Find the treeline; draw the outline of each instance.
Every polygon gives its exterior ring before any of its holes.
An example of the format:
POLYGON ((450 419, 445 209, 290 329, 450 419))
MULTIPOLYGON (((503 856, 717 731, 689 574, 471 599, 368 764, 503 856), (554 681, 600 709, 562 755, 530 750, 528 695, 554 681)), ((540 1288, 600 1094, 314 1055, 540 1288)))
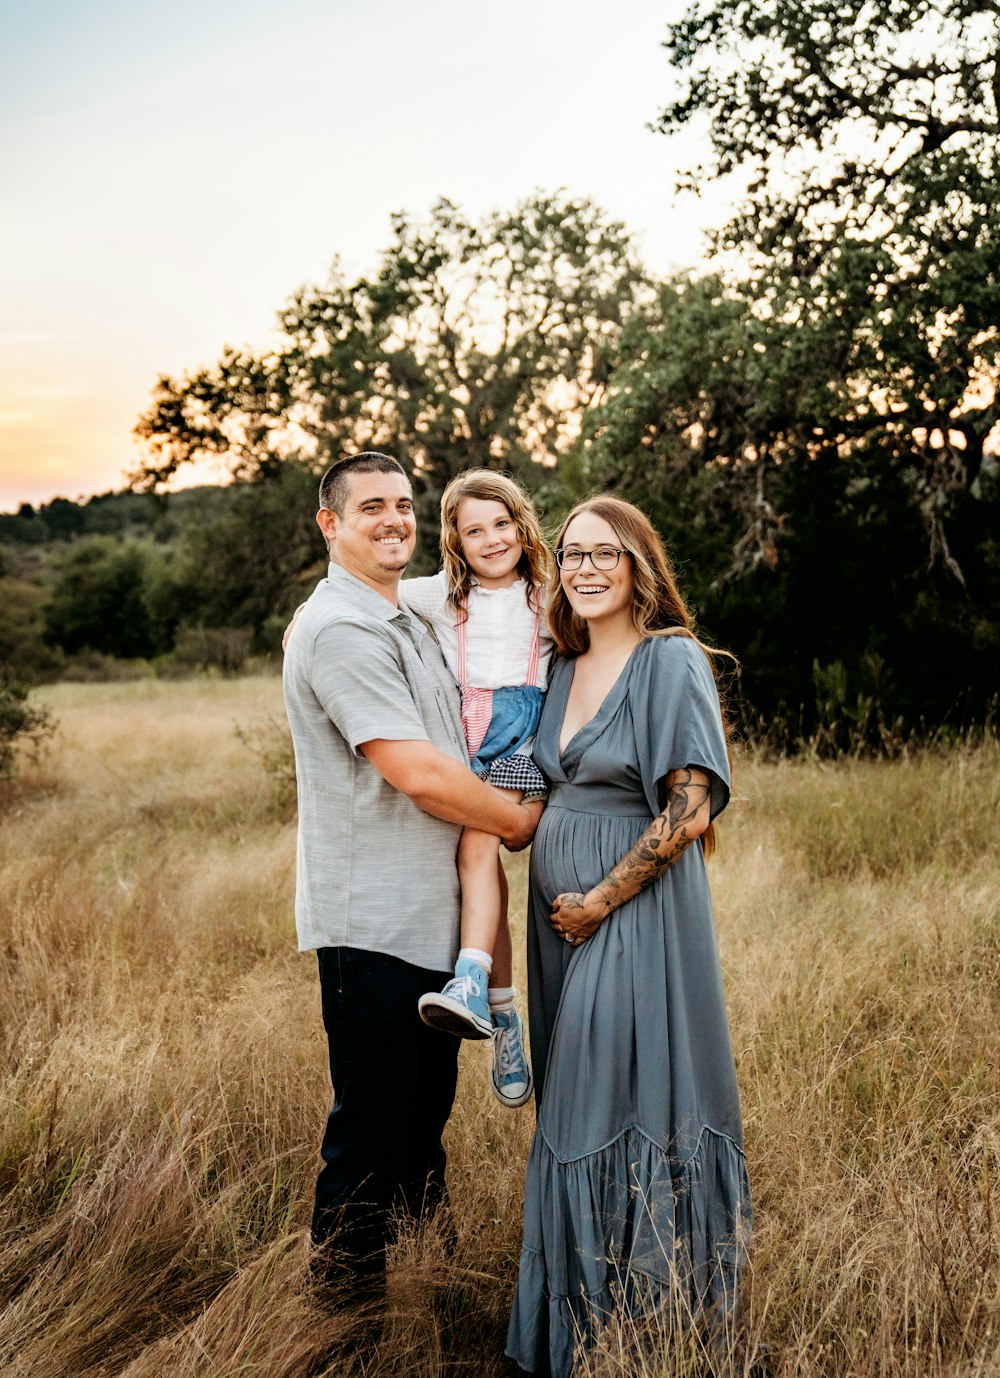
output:
MULTIPOLYGON (((272 651, 288 610, 322 562, 312 518, 314 479, 336 455, 374 447, 396 454, 413 472, 421 534, 418 571, 436 566, 436 504, 448 479, 471 464, 501 467, 530 487, 553 524, 575 498, 610 490, 643 506, 664 533, 705 634, 740 657, 733 702, 747 730, 784 748, 806 739, 824 750, 894 749, 901 741, 993 722, 1000 666, 1000 109, 1000 16, 987 0, 884 0, 838 8, 819 0, 708 0, 668 29, 673 91, 659 128, 681 134, 695 118, 710 129, 710 152, 687 185, 742 168, 751 188, 732 220, 715 234, 713 270, 659 281, 643 268, 627 231, 586 200, 542 194, 476 222, 445 200, 422 222, 400 213, 374 273, 350 281, 335 264, 326 282, 304 286, 279 313, 279 342, 269 351, 227 350, 215 365, 159 382, 136 431, 147 447, 134 487, 153 495, 189 462, 207 456, 228 461, 235 483, 185 507, 180 493, 119 547, 81 530, 62 554, 45 560, 50 579, 35 611, 43 645, 70 657, 115 645, 117 654, 175 656, 212 633, 237 638, 248 654, 272 651)), ((62 507, 14 519, 66 525, 74 518, 62 507)))
POLYGON ((289 612, 302 597, 301 577, 322 571, 322 547, 312 522, 316 484, 307 467, 291 465, 271 482, 197 488, 165 496, 124 491, 77 504, 61 499, 36 509, 24 504, 16 515, 0 516, 0 660, 5 678, 25 684, 53 678, 102 678, 150 672, 171 673, 212 668, 231 673, 277 650, 289 612))
MULTIPOLYGON (((667 538, 705 635, 736 653, 742 666, 730 699, 744 730, 783 749, 805 740, 831 752, 864 746, 893 750, 908 738, 990 721, 1000 661, 1000 488, 992 471, 947 524, 952 549, 965 574, 961 583, 943 566, 929 567, 925 528, 900 493, 876 473, 863 485, 839 463, 821 462, 780 477, 781 522, 770 553, 735 577, 730 569, 741 526, 724 471, 709 468, 693 484, 672 483, 653 466, 617 488, 649 511, 667 538)), ((291 610, 323 572, 323 554, 314 516, 315 466, 289 460, 257 480, 157 497, 124 492, 98 506, 103 528, 91 535, 86 503, 78 532, 50 541, 18 540, 12 523, 35 528, 48 509, 5 519, 0 553, 0 660, 17 681, 211 669, 226 673, 279 658, 280 634, 291 610)), ((572 464, 563 471, 534 470, 538 498, 553 527, 571 499, 572 464)), ((419 567, 435 567, 436 522, 425 517, 419 567)))

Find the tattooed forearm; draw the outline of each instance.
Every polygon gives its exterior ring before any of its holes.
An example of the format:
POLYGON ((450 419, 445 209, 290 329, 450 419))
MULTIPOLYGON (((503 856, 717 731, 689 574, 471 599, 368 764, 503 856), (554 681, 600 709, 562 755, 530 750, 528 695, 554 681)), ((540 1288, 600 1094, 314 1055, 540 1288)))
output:
POLYGON ((672 773, 669 779, 665 809, 653 821, 631 849, 595 888, 609 912, 631 898, 670 867, 690 844, 700 835, 708 821, 710 786, 707 776, 702 771, 683 769, 672 773))

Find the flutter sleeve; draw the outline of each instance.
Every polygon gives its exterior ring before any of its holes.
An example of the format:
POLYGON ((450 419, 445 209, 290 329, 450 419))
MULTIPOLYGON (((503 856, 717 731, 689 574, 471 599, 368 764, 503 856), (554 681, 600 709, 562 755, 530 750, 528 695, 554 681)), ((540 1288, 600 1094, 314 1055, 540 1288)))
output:
POLYGON ((437 633, 441 623, 449 619, 454 620, 454 613, 447 608, 447 583, 444 571, 439 571, 436 575, 410 578, 402 580, 399 586, 399 603, 408 611, 422 618, 433 626, 437 633))
POLYGON ((711 785, 711 818, 719 814, 729 801, 730 785, 729 762, 717 688, 707 656, 692 638, 675 635, 651 638, 634 717, 643 787, 652 814, 658 814, 664 807, 667 776, 674 770, 693 766, 707 773, 711 785))

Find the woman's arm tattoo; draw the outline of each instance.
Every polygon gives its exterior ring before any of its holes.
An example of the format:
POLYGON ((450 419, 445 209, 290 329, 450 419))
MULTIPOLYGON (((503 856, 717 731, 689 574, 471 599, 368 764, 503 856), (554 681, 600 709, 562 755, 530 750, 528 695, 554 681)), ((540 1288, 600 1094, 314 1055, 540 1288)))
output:
POLYGON ((631 849, 594 889, 602 892, 609 912, 631 898, 670 867, 702 831, 692 832, 691 827, 698 814, 710 797, 710 786, 707 780, 695 779, 690 769, 675 771, 667 793, 665 808, 653 821, 631 849))

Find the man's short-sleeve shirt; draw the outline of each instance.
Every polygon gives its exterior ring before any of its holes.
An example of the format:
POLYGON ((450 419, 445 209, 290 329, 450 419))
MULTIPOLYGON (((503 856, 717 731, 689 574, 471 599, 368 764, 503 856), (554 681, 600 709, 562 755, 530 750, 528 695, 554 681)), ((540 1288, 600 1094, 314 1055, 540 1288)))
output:
POLYGON ((388 784, 357 748, 369 740, 426 740, 454 759, 467 763, 458 691, 435 642, 420 623, 335 564, 330 566, 328 579, 320 583, 302 610, 288 643, 284 666, 285 701, 295 749, 298 799, 296 918, 300 950, 343 945, 386 953, 425 968, 443 971, 452 967, 458 946, 459 890, 455 855, 461 827, 433 818, 388 784))

